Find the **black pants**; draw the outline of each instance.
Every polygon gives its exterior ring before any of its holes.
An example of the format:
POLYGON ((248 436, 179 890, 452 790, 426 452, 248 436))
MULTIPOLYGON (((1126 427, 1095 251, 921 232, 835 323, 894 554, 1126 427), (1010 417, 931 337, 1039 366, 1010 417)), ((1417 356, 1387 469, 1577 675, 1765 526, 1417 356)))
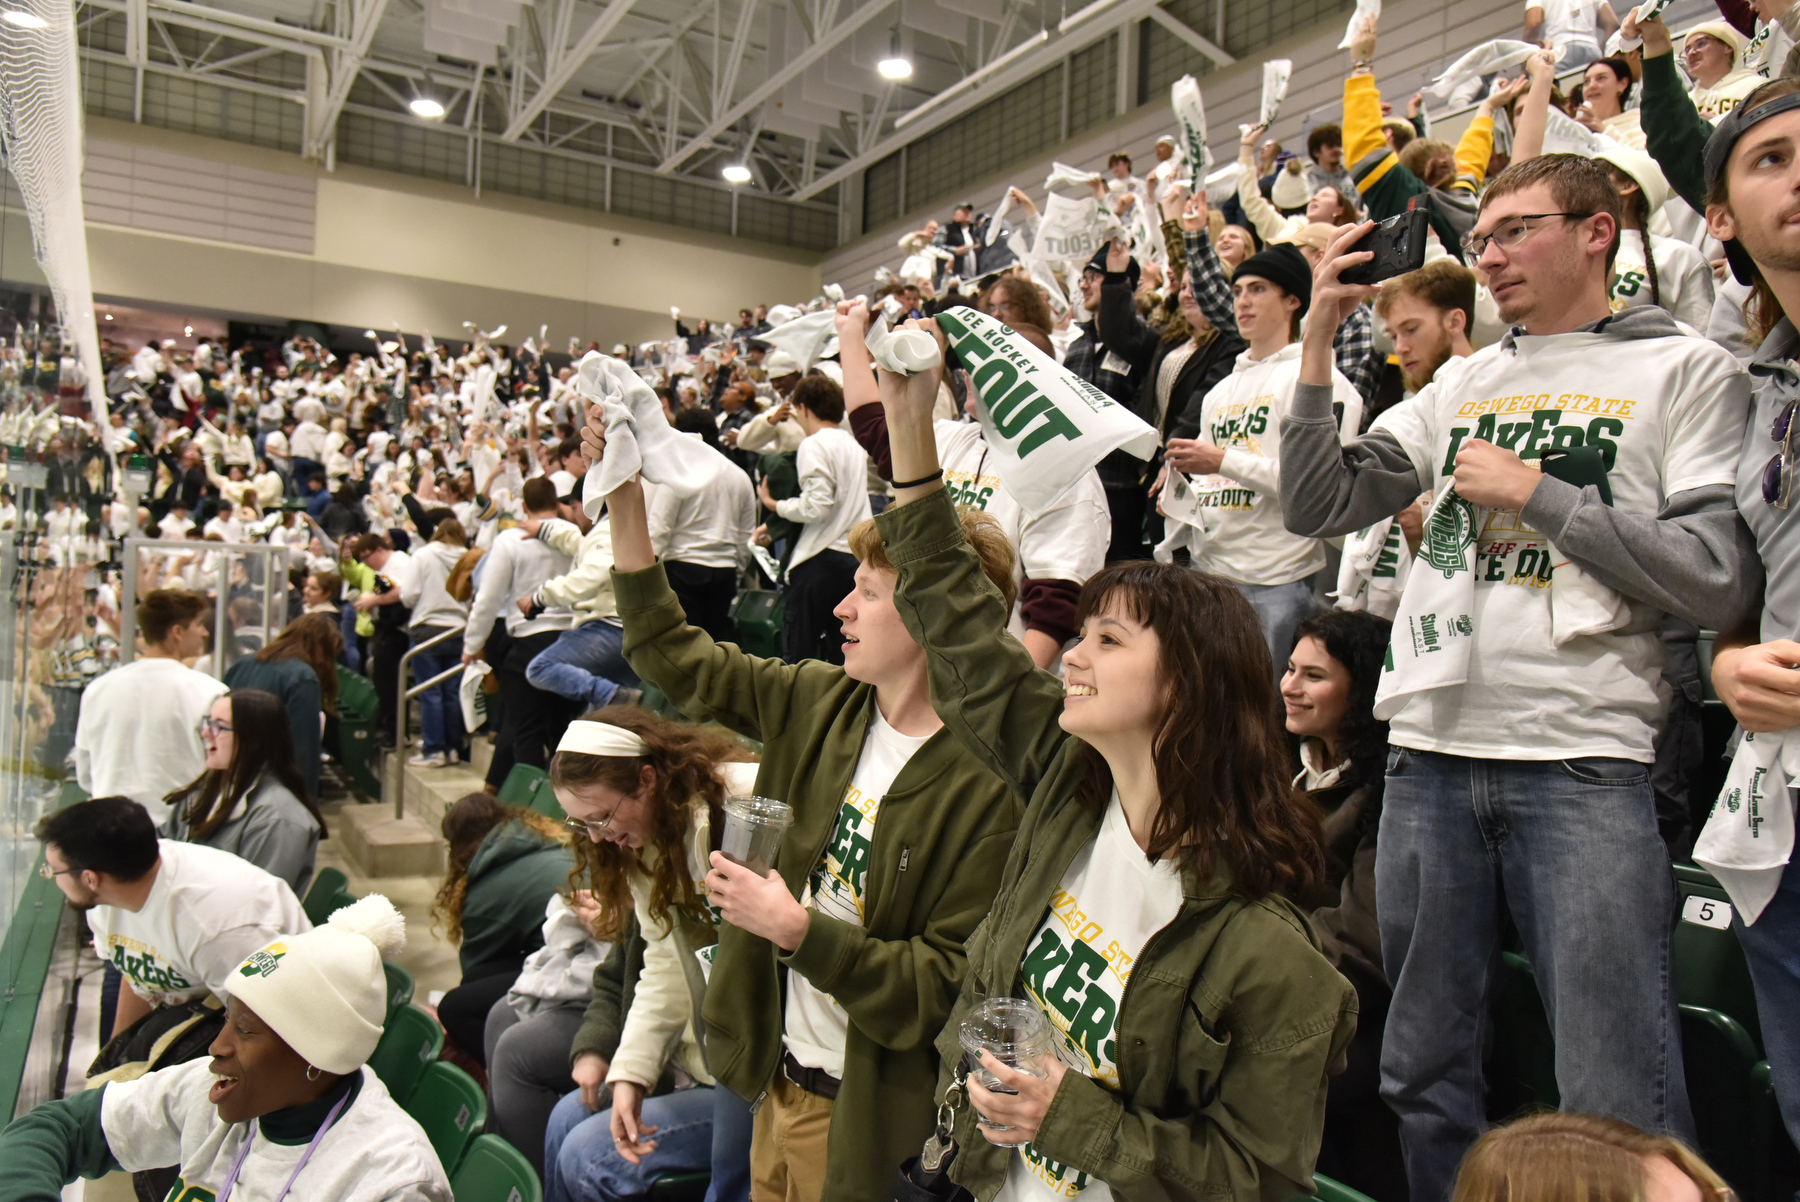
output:
POLYGON ((672 590, 681 604, 690 625, 705 631, 717 642, 736 642, 735 628, 730 616, 730 607, 736 593, 737 575, 735 568, 714 568, 676 561, 664 561, 665 571, 672 590))
POLYGON ((1106 559, 1108 563, 1130 560, 1148 559, 1152 557, 1151 549, 1145 542, 1145 520, 1149 507, 1146 489, 1142 486, 1115 486, 1107 483, 1104 488, 1111 519, 1111 540, 1106 559))
POLYGON ((516 762, 543 769, 570 721, 579 715, 582 704, 532 686, 526 679, 525 671, 534 657, 555 642, 561 631, 549 631, 511 640, 495 671, 503 706, 499 735, 485 783, 499 788, 516 762))
POLYGON ((398 673, 401 660, 410 648, 410 640, 406 628, 378 624, 370 640, 369 675, 375 687, 378 705, 377 738, 385 745, 392 745, 396 735, 399 690, 398 673))
POLYGON ((808 658, 839 665, 843 664, 841 623, 831 612, 853 591, 857 560, 847 553, 825 550, 790 569, 786 588, 783 633, 783 658, 792 664, 808 658))
POLYGON ((489 1010, 506 996, 519 974, 522 964, 515 961, 474 966, 459 985, 445 993, 437 1008, 438 1018, 447 1035, 467 1055, 486 1066, 485 1029, 489 1010))
POLYGON ((1391 992, 1386 984, 1347 961, 1340 969, 1357 990, 1360 1011, 1355 1035, 1350 1045, 1346 1070, 1330 1078, 1322 1143, 1317 1160, 1317 1171, 1382 1201, 1405 1202, 1409 1193, 1400 1146, 1398 1118, 1379 1096, 1380 1056, 1391 992))

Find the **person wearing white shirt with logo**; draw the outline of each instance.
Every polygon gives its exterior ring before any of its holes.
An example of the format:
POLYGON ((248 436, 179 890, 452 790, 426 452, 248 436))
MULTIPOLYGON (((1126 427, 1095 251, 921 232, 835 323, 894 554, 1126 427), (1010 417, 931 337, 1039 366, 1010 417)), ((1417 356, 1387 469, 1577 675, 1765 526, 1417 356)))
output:
POLYGON ((873 516, 867 493, 867 455, 851 434, 839 427, 844 415, 843 389, 823 375, 810 375, 798 382, 784 408, 791 407, 792 419, 806 434, 797 454, 800 496, 776 501, 770 493, 766 480, 758 483, 758 496, 763 505, 789 521, 804 524, 788 563, 782 657, 792 664, 808 658, 843 664, 841 623, 832 611, 852 590, 857 563, 849 548, 848 533, 858 522, 873 516))
POLYGON ((723 453, 708 447, 709 474, 704 485, 690 497, 680 498, 667 488, 646 481, 645 488, 652 545, 691 624, 723 643, 736 640, 729 607, 736 593, 738 561, 757 522, 756 500, 747 475, 723 453))
POLYGON ((1641 305, 1613 315, 1606 296, 1622 202, 1604 163, 1557 153, 1510 167, 1491 182, 1466 247, 1511 329, 1499 342, 1440 366, 1429 386, 1379 417, 1367 435, 1339 446, 1328 388, 1332 326, 1377 288, 1339 283, 1338 272, 1369 257, 1347 251, 1371 226, 1340 231, 1319 262, 1295 403, 1283 427, 1282 505, 1290 530, 1323 538, 1399 513, 1427 488, 1436 496, 1417 562, 1402 594, 1374 714, 1390 722, 1390 749, 1376 868, 1385 969, 1395 988, 1382 1055, 1382 1095, 1399 1116, 1412 1196, 1448 1197, 1462 1156, 1486 1126, 1479 1037, 1505 914, 1515 917, 1553 1025, 1562 1105, 1690 1139, 1693 1133, 1672 984, 1670 920, 1676 901, 1648 772, 1666 705, 1659 629, 1665 613, 1730 630, 1755 603, 1740 584, 1756 566, 1733 496, 1750 383, 1726 350, 1685 332, 1663 309, 1641 305))

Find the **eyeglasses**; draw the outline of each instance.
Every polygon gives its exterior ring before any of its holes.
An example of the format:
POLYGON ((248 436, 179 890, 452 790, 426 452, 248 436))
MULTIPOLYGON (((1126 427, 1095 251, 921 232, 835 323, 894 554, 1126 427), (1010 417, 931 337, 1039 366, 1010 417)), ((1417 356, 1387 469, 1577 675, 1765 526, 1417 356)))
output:
POLYGON ((1800 434, 1800 425, 1794 421, 1796 410, 1800 408, 1800 398, 1796 398, 1785 405, 1773 422, 1770 433, 1771 439, 1778 444, 1778 450, 1765 467, 1762 482, 1762 495, 1766 503, 1784 511, 1793 499, 1795 484, 1795 457, 1797 434, 1800 434))
POLYGON ((52 871, 47 860, 39 865, 38 873, 44 880, 52 880, 61 875, 74 875, 78 870, 69 869, 52 871))
POLYGON ((598 823, 588 822, 572 818, 565 819, 563 824, 566 828, 579 835, 585 833, 593 843, 603 842, 617 811, 616 807, 604 821, 598 823))
POLYGON ((231 733, 235 730, 231 723, 217 720, 208 715, 201 720, 200 727, 201 732, 206 735, 216 735, 222 733, 231 733))
POLYGON ((1595 216, 1591 212, 1563 212, 1521 215, 1504 220, 1491 234, 1479 236, 1471 235, 1465 238, 1463 246, 1471 260, 1479 260, 1484 254, 1489 243, 1497 243, 1502 250, 1509 250, 1523 241, 1537 227, 1529 223, 1555 217, 1577 220, 1595 216))

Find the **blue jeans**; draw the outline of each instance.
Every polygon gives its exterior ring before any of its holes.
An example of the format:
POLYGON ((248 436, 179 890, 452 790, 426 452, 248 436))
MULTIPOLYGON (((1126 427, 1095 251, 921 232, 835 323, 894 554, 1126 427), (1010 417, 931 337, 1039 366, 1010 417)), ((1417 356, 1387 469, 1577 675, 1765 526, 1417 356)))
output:
POLYGON ((1300 624, 1316 612, 1318 603, 1306 579, 1285 584, 1264 586, 1235 584, 1250 602, 1256 614, 1270 652, 1274 674, 1278 680, 1283 674, 1294 644, 1294 633, 1300 624))
POLYGON ((643 1100, 641 1123, 658 1128, 652 1137, 656 1149, 635 1166, 617 1152, 612 1138, 610 1109, 595 1113, 587 1110, 578 1089, 566 1095, 552 1111, 545 1137, 544 1195, 546 1202, 603 1202, 647 1196, 655 1180, 666 1175, 707 1170, 712 1163, 714 1094, 721 1089, 701 1086, 643 1100))
POLYGON ((704 1202, 748 1202, 750 1191, 750 1155, 753 1121, 750 1105, 726 1087, 714 1088, 712 1178, 704 1202))
POLYGON ((592 710, 608 705, 621 685, 638 685, 639 679, 622 654, 622 628, 603 621, 590 621, 561 634, 554 643, 531 660, 524 675, 532 687, 584 703, 592 710))
MULTIPOLYGON (((417 699, 420 709, 423 753, 427 755, 460 750, 466 740, 460 702, 460 675, 452 677, 420 694, 417 699)), ((461 663, 462 645, 458 638, 452 638, 416 655, 412 662, 414 687, 461 663)), ((442 632, 440 627, 426 627, 411 632, 414 645, 442 632)))
POLYGON ((1413 1202, 1440 1202, 1450 1196, 1459 1162, 1486 1125, 1482 1049, 1492 977, 1500 952, 1502 904, 1510 910, 1533 968, 1555 1042, 1557 1083, 1564 1110, 1609 1116, 1693 1142, 1672 978, 1670 944, 1675 911, 1675 884, 1655 816, 1648 765, 1616 759, 1516 762, 1474 759, 1391 747, 1377 848, 1376 880, 1384 964, 1394 988, 1381 1059, 1381 1094, 1397 1115, 1413 1202))
POLYGON ((1758 1017, 1777 1101, 1789 1136, 1800 1145, 1800 859, 1795 859, 1785 869, 1779 889, 1753 925, 1746 927, 1734 906, 1733 927, 1746 955, 1756 995, 1758 1017))
POLYGON ((340 633, 344 644, 343 659, 345 664, 351 671, 360 673, 362 669, 362 658, 359 648, 356 627, 358 612, 352 603, 344 602, 340 606, 340 633))

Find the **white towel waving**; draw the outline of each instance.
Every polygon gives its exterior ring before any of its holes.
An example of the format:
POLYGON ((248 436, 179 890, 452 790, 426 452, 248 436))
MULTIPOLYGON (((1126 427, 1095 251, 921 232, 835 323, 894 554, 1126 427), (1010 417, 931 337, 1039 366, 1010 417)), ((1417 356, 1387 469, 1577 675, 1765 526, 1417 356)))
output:
POLYGON ((584 399, 603 408, 606 426, 606 452, 601 461, 591 466, 584 482, 583 507, 590 519, 597 520, 606 496, 641 471, 646 480, 668 487, 675 496, 686 498, 702 489, 710 475, 709 450, 696 438, 686 438, 669 425, 660 399, 635 371, 618 359, 591 350, 578 365, 575 387, 584 399))

